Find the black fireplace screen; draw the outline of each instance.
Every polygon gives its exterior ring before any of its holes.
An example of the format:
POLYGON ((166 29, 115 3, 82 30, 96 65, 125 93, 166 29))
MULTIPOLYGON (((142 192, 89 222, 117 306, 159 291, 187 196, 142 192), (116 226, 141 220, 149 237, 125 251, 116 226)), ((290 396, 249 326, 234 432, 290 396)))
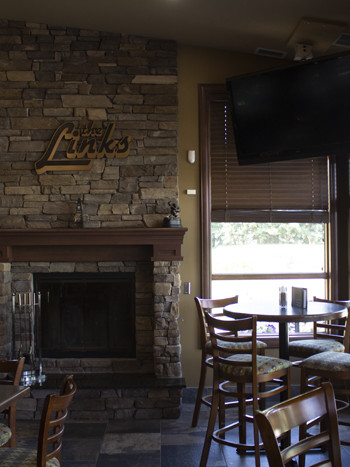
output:
POLYGON ((42 357, 57 358, 73 357, 77 358, 114 357, 130 358, 135 357, 135 288, 134 273, 101 273, 97 274, 83 273, 68 274, 64 273, 54 274, 34 274, 34 286, 36 291, 41 293, 41 335, 42 357))

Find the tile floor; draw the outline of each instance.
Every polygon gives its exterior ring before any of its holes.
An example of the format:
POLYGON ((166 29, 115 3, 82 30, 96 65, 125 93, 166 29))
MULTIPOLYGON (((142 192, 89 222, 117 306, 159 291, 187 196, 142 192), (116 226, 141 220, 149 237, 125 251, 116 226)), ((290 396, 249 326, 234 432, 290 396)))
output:
MULTIPOLYGON (((185 389, 182 404, 182 412, 180 418, 175 420, 119 421, 101 422, 78 422, 70 421, 66 422, 63 446, 63 467, 198 467, 207 423, 208 411, 206 407, 202 408, 197 428, 191 428, 193 405, 195 391, 191 389, 185 389)), ((254 463, 254 454, 238 455, 235 449, 212 442, 211 449, 207 467, 227 467, 231 466, 252 467, 254 463)), ((39 423, 35 421, 18 421, 18 446, 35 447, 39 423)), ((350 465, 350 447, 342 447, 343 467, 350 465)), ((268 467, 265 456, 261 455, 261 467, 268 467)), ((322 454, 315 452, 312 457, 313 464, 322 454)), ((348 437, 350 440, 350 428, 347 428, 348 437)))

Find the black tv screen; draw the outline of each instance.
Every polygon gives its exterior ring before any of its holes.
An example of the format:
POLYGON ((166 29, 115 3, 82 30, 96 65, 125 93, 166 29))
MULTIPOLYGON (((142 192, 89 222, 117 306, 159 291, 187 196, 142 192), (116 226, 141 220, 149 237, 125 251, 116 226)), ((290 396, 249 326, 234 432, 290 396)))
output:
POLYGON ((317 156, 350 154, 350 54, 343 54, 299 63, 283 68, 253 74, 234 77, 227 80, 231 103, 233 124, 239 164, 243 165, 317 156))

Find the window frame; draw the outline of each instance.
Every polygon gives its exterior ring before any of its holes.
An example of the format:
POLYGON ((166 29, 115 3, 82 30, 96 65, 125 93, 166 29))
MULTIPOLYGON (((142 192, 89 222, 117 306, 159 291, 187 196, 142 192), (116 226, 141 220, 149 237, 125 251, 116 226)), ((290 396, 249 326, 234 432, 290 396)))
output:
MULTIPOLYGON (((330 266, 327 275, 329 292, 329 296, 347 300, 349 289, 349 240, 348 236, 349 206, 349 157, 346 163, 346 175, 344 175, 344 158, 340 161, 340 157, 330 156, 330 211, 329 228, 327 232, 329 249, 326 253, 330 266), (347 280, 340 281, 341 271, 346 272, 347 280), (346 250, 346 254, 339 254, 341 245, 342 253, 346 250), (347 180, 347 186, 343 185, 347 180), (346 232, 343 231, 346 224, 346 232)), ((204 85, 199 85, 199 128, 200 160, 201 202, 200 206, 201 212, 201 290, 202 296, 211 297, 211 203, 210 176, 209 137, 210 121, 209 104, 212 99, 223 100, 227 92, 225 85, 204 85)))

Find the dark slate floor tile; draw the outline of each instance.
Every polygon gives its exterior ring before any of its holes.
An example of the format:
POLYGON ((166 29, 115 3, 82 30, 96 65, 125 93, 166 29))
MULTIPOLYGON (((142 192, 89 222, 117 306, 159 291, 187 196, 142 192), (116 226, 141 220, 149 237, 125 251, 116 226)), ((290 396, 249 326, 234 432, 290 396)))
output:
MULTIPOLYGON (((127 454, 111 455, 101 454, 95 467, 161 467, 160 455, 159 451, 155 453, 141 454, 134 453, 132 454, 127 454)), ((181 466, 185 467, 186 463, 181 466)))
MULTIPOLYGON (((192 445, 162 446, 161 453, 161 467, 198 467, 201 456, 202 448, 202 443, 197 445, 192 445)), ((215 443, 212 447, 207 463, 207 467, 227 467, 221 448, 215 443)))
POLYGON ((117 433, 119 432, 124 433, 160 433, 161 420, 124 420, 126 421, 120 420, 122 421, 110 421, 107 426, 106 433, 117 433))
POLYGON ((107 422, 92 422, 67 422, 65 425, 65 431, 64 435, 65 439, 72 438, 102 438, 106 432, 107 422))
POLYGON ((78 461, 71 461, 63 460, 64 463, 62 467, 96 467, 96 462, 78 461))
MULTIPOLYGON (((198 467, 200 459, 210 410, 206 407, 202 407, 197 428, 191 426, 194 402, 187 403, 183 401, 181 415, 178 419, 95 422, 87 421, 82 422, 70 421, 66 422, 63 444, 63 467, 194 467, 198 467)), ((254 453, 250 452, 244 455, 238 455, 235 448, 224 446, 212 441, 207 467, 227 467, 233 465, 241 467, 251 467, 255 465, 254 453)), ((36 448, 39 429, 39 421, 19 421, 17 425, 18 446, 36 448)), ((342 446, 342 453, 343 466, 350 465, 350 446, 342 446)), ((316 451, 309 456, 309 463, 322 459, 322 452, 316 451)), ((350 440, 350 427, 341 427, 342 437, 350 440)), ((262 454, 261 459, 261 467, 268 467, 266 456, 262 454)), ((188 400, 194 400, 194 390, 189 395, 188 400)), ((349 418, 350 410, 344 415, 349 418)), ((228 416, 227 421, 232 417, 228 416)))
POLYGON ((102 437, 99 439, 76 439, 64 439, 63 444, 62 457, 64 461, 77 461, 96 462, 99 456, 101 448, 102 442, 102 437))

